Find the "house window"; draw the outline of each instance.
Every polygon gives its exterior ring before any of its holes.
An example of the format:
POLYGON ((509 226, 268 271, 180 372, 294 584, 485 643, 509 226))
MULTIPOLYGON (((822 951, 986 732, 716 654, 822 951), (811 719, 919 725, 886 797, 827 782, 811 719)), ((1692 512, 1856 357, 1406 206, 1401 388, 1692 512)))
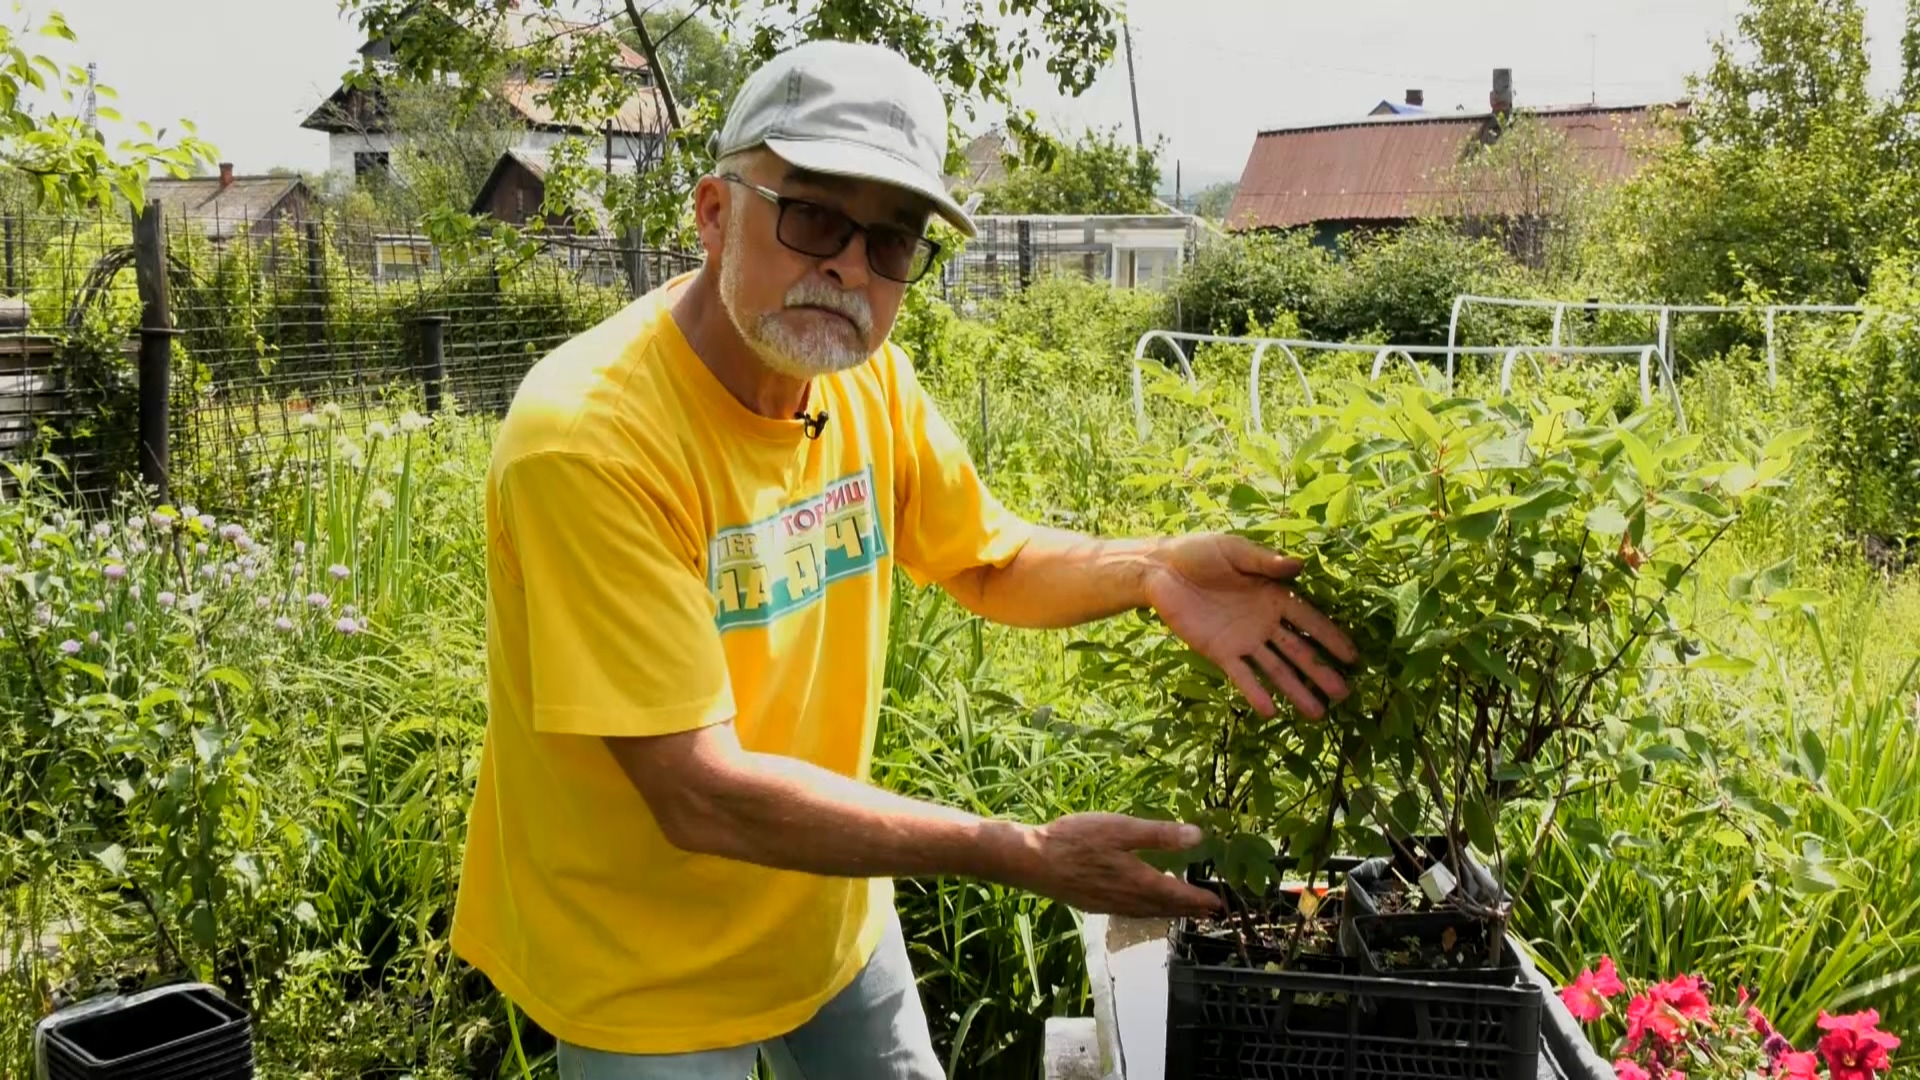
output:
POLYGON ((390 153, 385 151, 358 151, 353 154, 355 179, 363 179, 371 174, 382 176, 387 174, 390 162, 390 153))

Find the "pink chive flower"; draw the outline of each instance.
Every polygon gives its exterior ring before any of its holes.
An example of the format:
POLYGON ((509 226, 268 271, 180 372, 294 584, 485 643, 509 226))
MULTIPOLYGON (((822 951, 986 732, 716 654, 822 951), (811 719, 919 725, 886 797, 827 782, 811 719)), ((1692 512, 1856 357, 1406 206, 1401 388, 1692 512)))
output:
POLYGON ((219 534, 223 540, 231 542, 236 541, 245 536, 244 528, 235 523, 230 523, 220 527, 219 534))
POLYGON ((323 593, 315 592, 308 595, 307 602, 313 607, 317 609, 331 607, 331 600, 323 593))
POLYGON ((127 571, 125 566, 117 563, 107 565, 104 569, 103 573, 110 580, 119 581, 125 578, 127 571))
POLYGON ((67 639, 61 643, 59 647, 62 652, 69 656, 74 656, 79 654, 82 650, 83 646, 78 640, 72 639, 67 639))
POLYGON ((335 629, 342 634, 353 634, 359 632, 360 627, 356 620, 350 617, 343 617, 335 623, 335 629))
POLYGON ((295 541, 293 545, 293 550, 296 555, 305 555, 307 546, 304 541, 295 541))
POLYGON ((345 580, 350 576, 351 572, 347 566, 340 564, 335 564, 329 567, 329 574, 337 580, 345 580))
POLYGON ((177 599, 176 595, 170 591, 163 591, 156 596, 156 602, 163 608, 169 608, 173 607, 177 599))
POLYGON ((283 615, 275 620, 274 625, 276 629, 284 633, 294 631, 294 625, 293 621, 283 615))
POLYGON ((97 630, 89 633, 87 640, 90 645, 98 645, 100 641, 100 636, 97 630))

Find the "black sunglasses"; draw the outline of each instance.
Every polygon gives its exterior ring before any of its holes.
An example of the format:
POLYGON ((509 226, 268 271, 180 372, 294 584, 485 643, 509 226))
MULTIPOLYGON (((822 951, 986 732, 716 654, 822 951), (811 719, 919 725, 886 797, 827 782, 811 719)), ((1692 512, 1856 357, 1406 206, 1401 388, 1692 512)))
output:
POLYGON ((814 258, 833 258, 845 250, 856 233, 865 233, 868 265, 877 275, 911 285, 926 274, 941 247, 935 242, 905 228, 885 224, 863 225, 837 209, 806 200, 785 196, 731 173, 718 178, 742 185, 778 206, 777 238, 785 247, 814 258))

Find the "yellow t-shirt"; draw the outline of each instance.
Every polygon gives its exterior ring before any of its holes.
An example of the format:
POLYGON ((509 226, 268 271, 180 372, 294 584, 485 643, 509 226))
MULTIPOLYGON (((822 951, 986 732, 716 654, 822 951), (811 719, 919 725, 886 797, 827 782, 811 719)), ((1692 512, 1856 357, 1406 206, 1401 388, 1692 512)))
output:
POLYGON ((750 1043, 793 1030, 854 978, 876 944, 892 894, 890 882, 813 876, 687 853, 670 846, 600 736, 663 735, 733 718, 746 749, 800 758, 853 778, 867 778, 880 699, 895 561, 921 586, 978 565, 1010 562, 1030 531, 984 488, 961 443, 920 388, 906 356, 889 344, 859 367, 814 381, 808 409, 830 412, 819 439, 806 438, 800 421, 763 418, 739 404, 702 363, 671 318, 680 278, 539 361, 525 380, 496 438, 487 489, 489 714, 453 927, 453 947, 549 1033, 579 1045, 620 1053, 684 1052, 750 1043))

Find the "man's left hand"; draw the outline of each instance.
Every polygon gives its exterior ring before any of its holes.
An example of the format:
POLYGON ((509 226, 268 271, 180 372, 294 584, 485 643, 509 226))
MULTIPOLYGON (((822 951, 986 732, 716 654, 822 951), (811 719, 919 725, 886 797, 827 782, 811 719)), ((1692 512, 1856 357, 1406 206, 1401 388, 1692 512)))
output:
POLYGON ((1348 694, 1347 682, 1325 657, 1351 664, 1359 657, 1348 636, 1288 585, 1302 572, 1301 562, 1234 535, 1200 534, 1167 539, 1156 551, 1145 582, 1146 600, 1177 635, 1225 672, 1261 716, 1273 717, 1278 707, 1261 676, 1304 714, 1315 719, 1325 716, 1325 705, 1308 684, 1336 703, 1348 694))

